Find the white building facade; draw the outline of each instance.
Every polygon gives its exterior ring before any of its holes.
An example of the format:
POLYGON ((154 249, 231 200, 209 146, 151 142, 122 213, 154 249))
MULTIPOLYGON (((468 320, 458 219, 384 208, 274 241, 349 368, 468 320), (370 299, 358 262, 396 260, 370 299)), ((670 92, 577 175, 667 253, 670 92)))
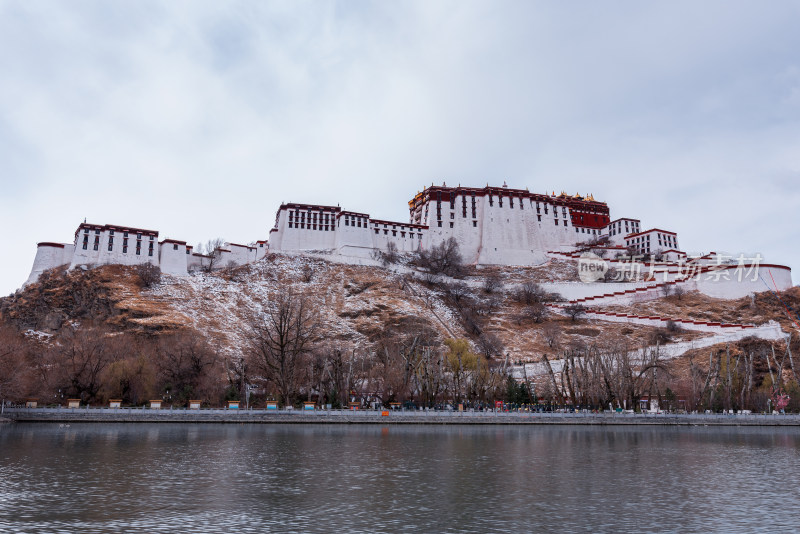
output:
POLYGON ((76 230, 73 243, 57 243, 47 242, 39 243, 31 272, 25 285, 35 282, 44 271, 61 266, 70 269, 81 267, 90 268, 102 265, 116 264, 134 266, 148 263, 159 267, 164 274, 186 275, 190 272, 203 269, 213 264, 216 268, 233 267, 255 262, 267 255, 269 247, 266 240, 256 242, 252 245, 243 245, 228 243, 218 251, 215 258, 193 252, 192 246, 183 241, 171 239, 158 240, 159 231, 124 226, 83 223, 76 230))
MULTIPOLYGON (((235 267, 259 261, 271 252, 316 253, 338 256, 337 261, 359 263, 374 261, 378 252, 394 247, 395 251, 409 253, 437 246, 451 238, 455 239, 466 262, 475 265, 540 265, 555 257, 577 258, 587 249, 606 248, 613 252, 633 251, 642 255, 662 256, 659 261, 688 263, 686 254, 680 250, 677 233, 657 228, 642 231, 640 219, 628 218, 611 219, 608 204, 598 201, 591 195, 539 194, 520 189, 488 186, 481 188, 443 186, 425 187, 408 202, 409 220, 404 222, 372 218, 369 214, 344 210, 341 206, 286 203, 279 207, 268 239, 248 244, 227 243, 211 256, 199 253, 184 241, 173 239, 159 240, 159 231, 112 225, 80 224, 71 243, 40 242, 27 284, 36 281, 44 271, 61 266, 87 268, 109 264, 133 265, 154 264, 165 274, 184 275, 199 270, 235 267)), ((778 274, 780 290, 791 286, 791 274, 787 267, 771 266, 778 274)))
POLYGON ((635 249, 638 254, 659 254, 680 252, 676 233, 655 228, 642 232, 633 233, 624 237, 624 240, 626 248, 635 249))

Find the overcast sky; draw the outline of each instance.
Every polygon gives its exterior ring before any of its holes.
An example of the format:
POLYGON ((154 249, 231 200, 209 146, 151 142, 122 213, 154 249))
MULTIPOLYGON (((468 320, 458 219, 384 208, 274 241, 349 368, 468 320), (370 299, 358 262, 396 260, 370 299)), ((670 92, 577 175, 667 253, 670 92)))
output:
POLYGON ((643 226, 677 231, 684 251, 760 252, 771 262, 800 267, 800 2, 561 2, 555 1, 287 2, 12 2, 0 0, 0 221, 5 229, 0 267, 0 295, 15 291, 28 277, 38 241, 69 242, 81 221, 149 228, 193 244, 219 236, 239 244, 266 238, 281 201, 335 204, 382 219, 408 220, 407 201, 426 184, 507 185, 542 192, 590 193, 609 204, 612 216, 641 218, 643 226))

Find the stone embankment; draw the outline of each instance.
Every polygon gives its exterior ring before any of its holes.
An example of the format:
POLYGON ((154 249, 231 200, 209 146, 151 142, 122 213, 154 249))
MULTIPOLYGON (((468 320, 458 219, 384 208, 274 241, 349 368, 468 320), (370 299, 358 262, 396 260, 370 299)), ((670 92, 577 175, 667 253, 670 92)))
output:
POLYGON ((13 408, 5 410, 5 417, 18 422, 45 422, 76 423, 80 422, 119 423, 213 423, 240 424, 246 423, 269 424, 422 424, 445 425, 459 424, 550 425, 640 425, 673 426, 800 426, 800 415, 735 414, 687 414, 567 413, 493 412, 406 411, 294 410, 227 410, 219 409, 185 410, 115 409, 87 408, 70 409, 60 408, 13 408))

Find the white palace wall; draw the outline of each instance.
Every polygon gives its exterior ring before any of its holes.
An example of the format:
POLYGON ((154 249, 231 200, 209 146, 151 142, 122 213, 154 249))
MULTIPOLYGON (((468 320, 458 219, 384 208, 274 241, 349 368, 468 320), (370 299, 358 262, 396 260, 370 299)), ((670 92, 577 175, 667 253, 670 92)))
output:
POLYGON ((185 242, 172 240, 165 240, 160 244, 159 263, 162 273, 176 275, 184 275, 188 274, 187 246, 185 242))
MULTIPOLYGON (((183 275, 208 267, 211 259, 207 256, 193 253, 192 247, 182 241, 169 239, 159 242, 157 231, 107 225, 98 225, 82 223, 75 233, 74 242, 65 244, 44 242, 39 244, 30 275, 24 285, 35 282, 45 270, 65 265, 70 269, 78 267, 94 267, 102 265, 114 264, 131 266, 150 263, 159 267, 164 274, 183 275)), ((223 268, 231 265, 238 266, 254 262, 266 256, 269 250, 268 242, 264 240, 252 245, 242 245, 229 243, 216 261, 216 268, 223 268)))
POLYGON ((409 253, 417 251, 421 245, 424 232, 428 229, 407 223, 400 223, 388 221, 370 220, 370 227, 372 242, 372 246, 377 249, 383 251, 387 251, 390 243, 394 243, 397 251, 400 252, 409 253))
POLYGON ((770 264, 756 265, 752 272, 737 271, 737 266, 733 265, 728 268, 708 273, 704 273, 697 277, 696 283, 698 291, 714 298, 727 299, 738 299, 754 293, 777 289, 779 291, 783 291, 792 287, 791 269, 785 266, 770 264))
POLYGON ((339 215, 335 228, 334 235, 334 250, 341 255, 365 258, 370 258, 374 247, 369 225, 369 218, 366 214, 351 215, 344 213, 339 215))
MULTIPOLYGON (((481 188, 453 188, 430 186, 409 201, 410 223, 372 219, 368 214, 345 211, 341 207, 299 204, 281 204, 268 239, 249 245, 227 243, 215 261, 214 268, 245 265, 265 257, 269 252, 322 253, 338 261, 357 263, 373 260, 375 251, 386 251, 391 243, 400 252, 409 253, 434 247, 451 238, 455 239, 466 262, 475 265, 538 265, 549 261, 549 251, 560 251, 576 261, 581 249, 575 245, 605 234, 617 243, 641 228, 639 219, 619 219, 610 222, 607 205, 590 197, 532 194, 527 191, 493 187, 481 188)), ((152 262, 167 274, 182 275, 208 267, 212 258, 197 253, 183 241, 166 239, 159 244, 157 231, 109 225, 83 224, 79 226, 72 244, 40 243, 27 284, 36 280, 45 270, 67 264, 70 268, 111 264, 134 265, 152 262)), ((740 281, 732 267, 721 275, 704 273, 695 283, 698 290, 713 297, 731 299, 770 289, 784 290, 793 286, 789 267, 763 264, 760 279, 740 281)), ((560 285, 560 292, 569 299, 595 297, 595 303, 600 304, 599 295, 635 289, 637 284, 575 284, 560 285)), ((602 304, 651 298, 659 290, 602 297, 602 304)), ((695 263, 712 265, 716 260, 713 252, 695 263)), ((669 253, 683 260, 685 253, 674 249, 669 253)), ((653 282, 662 281, 667 274, 657 274, 653 282)), ((671 280, 678 275, 669 270, 671 280)))
POLYGON ((94 267, 100 265, 114 264, 125 265, 137 265, 147 263, 158 265, 158 233, 153 231, 145 231, 137 232, 118 229, 112 229, 95 225, 81 225, 75 237, 74 252, 70 266, 71 269, 80 266, 94 267))
POLYGON ((43 272, 50 269, 64 265, 68 265, 71 263, 74 250, 73 244, 45 243, 39 243, 31 272, 25 284, 29 284, 36 281, 43 272))

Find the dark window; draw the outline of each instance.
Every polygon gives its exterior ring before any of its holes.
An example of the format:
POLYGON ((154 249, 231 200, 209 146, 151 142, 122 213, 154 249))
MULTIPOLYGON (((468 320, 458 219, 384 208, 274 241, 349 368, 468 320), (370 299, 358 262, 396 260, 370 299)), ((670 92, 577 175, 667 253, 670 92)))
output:
POLYGON ((452 222, 448 223, 450 224, 450 228, 453 228, 454 227, 454 223, 452 222))
POLYGON ((438 227, 442 227, 442 222, 440 221, 438 221, 438 227))
POLYGON ((477 227, 477 221, 473 221, 473 227, 477 227))
POLYGON ((178 250, 178 244, 173 244, 173 250, 178 250))
POLYGON ((555 219, 554 222, 557 227, 558 225, 558 219, 555 219))
POLYGON ((108 251, 112 251, 113 249, 113 237, 109 237, 108 247, 108 251))

